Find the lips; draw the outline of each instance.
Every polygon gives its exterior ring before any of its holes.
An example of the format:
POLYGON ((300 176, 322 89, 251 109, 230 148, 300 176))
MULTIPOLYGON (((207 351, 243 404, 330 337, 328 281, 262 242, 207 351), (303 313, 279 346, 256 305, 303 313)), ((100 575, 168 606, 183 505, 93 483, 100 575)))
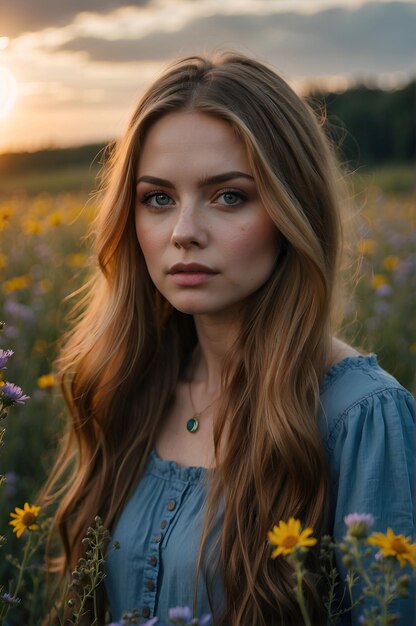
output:
POLYGON ((196 263, 179 263, 172 266, 168 273, 172 276, 171 280, 176 284, 178 288, 199 288, 215 279, 215 277, 220 273, 207 266, 196 263))
POLYGON ((195 263, 183 264, 185 263, 179 263, 174 265, 169 269, 168 274, 191 274, 195 273, 204 274, 217 274, 218 272, 207 266, 201 264, 195 263))

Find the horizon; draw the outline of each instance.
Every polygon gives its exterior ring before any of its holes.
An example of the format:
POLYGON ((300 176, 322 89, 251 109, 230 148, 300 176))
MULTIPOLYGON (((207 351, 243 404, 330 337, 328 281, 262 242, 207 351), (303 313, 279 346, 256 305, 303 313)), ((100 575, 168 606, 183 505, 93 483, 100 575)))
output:
MULTIPOLYGON (((36 146, 32 149, 26 148, 22 148, 14 150, 2 150, 0 147, 0 156, 8 156, 30 154, 35 154, 50 151, 73 150, 86 148, 96 146, 107 146, 117 140, 117 136, 112 138, 101 138, 97 140, 86 141, 82 143, 77 142, 65 144, 47 143, 36 146)), ((379 89, 383 91, 394 91, 402 89, 413 83, 416 83, 416 76, 401 84, 393 87, 385 87, 378 85, 375 81, 372 85, 359 82, 354 82, 342 89, 335 89, 333 90, 327 89, 323 82, 321 86, 324 93, 337 93, 341 94, 347 91, 357 89, 355 88, 379 89)), ((318 89, 321 87, 318 85, 314 85, 318 89)), ((309 92, 302 94, 308 96, 309 92)))

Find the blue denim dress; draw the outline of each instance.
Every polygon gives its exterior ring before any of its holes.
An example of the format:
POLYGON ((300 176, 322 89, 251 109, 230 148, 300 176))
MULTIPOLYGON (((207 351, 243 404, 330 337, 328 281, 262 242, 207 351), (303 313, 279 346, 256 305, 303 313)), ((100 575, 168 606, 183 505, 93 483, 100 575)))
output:
MULTIPOLYGON (((322 381, 318 421, 328 459, 330 475, 330 532, 338 542, 345 534, 344 516, 350 513, 371 513, 376 521, 372 530, 385 532, 389 526, 398 534, 414 537, 414 491, 413 487, 415 430, 415 403, 413 397, 390 375, 378 365, 376 354, 348 357, 330 368, 322 381)), ((156 616, 165 621, 169 608, 180 606, 193 606, 195 565, 210 471, 198 467, 181 467, 173 461, 160 459, 154 450, 149 458, 146 470, 121 515, 112 537, 121 543, 120 550, 108 554, 105 583, 114 620, 120 619, 122 612, 137 608, 145 619, 156 616)), ((414 622, 414 598, 397 603, 392 609, 401 613, 400 626, 411 626, 414 622)), ((198 581, 197 615, 211 612, 204 581, 201 575, 198 581)), ((213 590, 214 606, 220 608, 223 601, 221 573, 217 574, 213 590)), ((361 607, 346 616, 342 624, 358 626, 361 607)), ((340 558, 337 565, 342 577, 345 573, 340 558)))

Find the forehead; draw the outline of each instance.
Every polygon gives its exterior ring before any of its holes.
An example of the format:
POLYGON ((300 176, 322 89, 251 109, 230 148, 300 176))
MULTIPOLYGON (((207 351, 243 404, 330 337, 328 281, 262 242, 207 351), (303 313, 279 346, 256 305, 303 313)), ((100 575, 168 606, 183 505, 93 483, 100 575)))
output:
POLYGON ((164 116, 152 125, 146 134, 139 156, 138 169, 141 173, 152 173, 147 171, 151 167, 202 168, 222 167, 226 165, 230 169, 245 168, 246 172, 250 171, 245 145, 231 124, 223 119, 199 112, 174 112, 164 116))

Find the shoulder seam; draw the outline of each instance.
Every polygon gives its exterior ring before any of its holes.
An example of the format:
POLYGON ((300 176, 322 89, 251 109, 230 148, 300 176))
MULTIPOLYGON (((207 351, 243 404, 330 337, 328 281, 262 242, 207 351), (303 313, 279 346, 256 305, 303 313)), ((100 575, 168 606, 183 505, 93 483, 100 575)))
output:
POLYGON ((384 387, 374 390, 354 402, 350 405, 340 414, 338 418, 333 425, 328 435, 326 442, 327 447, 329 451, 333 451, 333 445, 328 445, 332 442, 335 443, 335 431, 338 431, 340 423, 344 422, 347 415, 353 408, 367 400, 371 397, 385 391, 395 391, 406 396, 412 397, 409 391, 402 387, 395 385, 391 385, 393 386, 384 387))

